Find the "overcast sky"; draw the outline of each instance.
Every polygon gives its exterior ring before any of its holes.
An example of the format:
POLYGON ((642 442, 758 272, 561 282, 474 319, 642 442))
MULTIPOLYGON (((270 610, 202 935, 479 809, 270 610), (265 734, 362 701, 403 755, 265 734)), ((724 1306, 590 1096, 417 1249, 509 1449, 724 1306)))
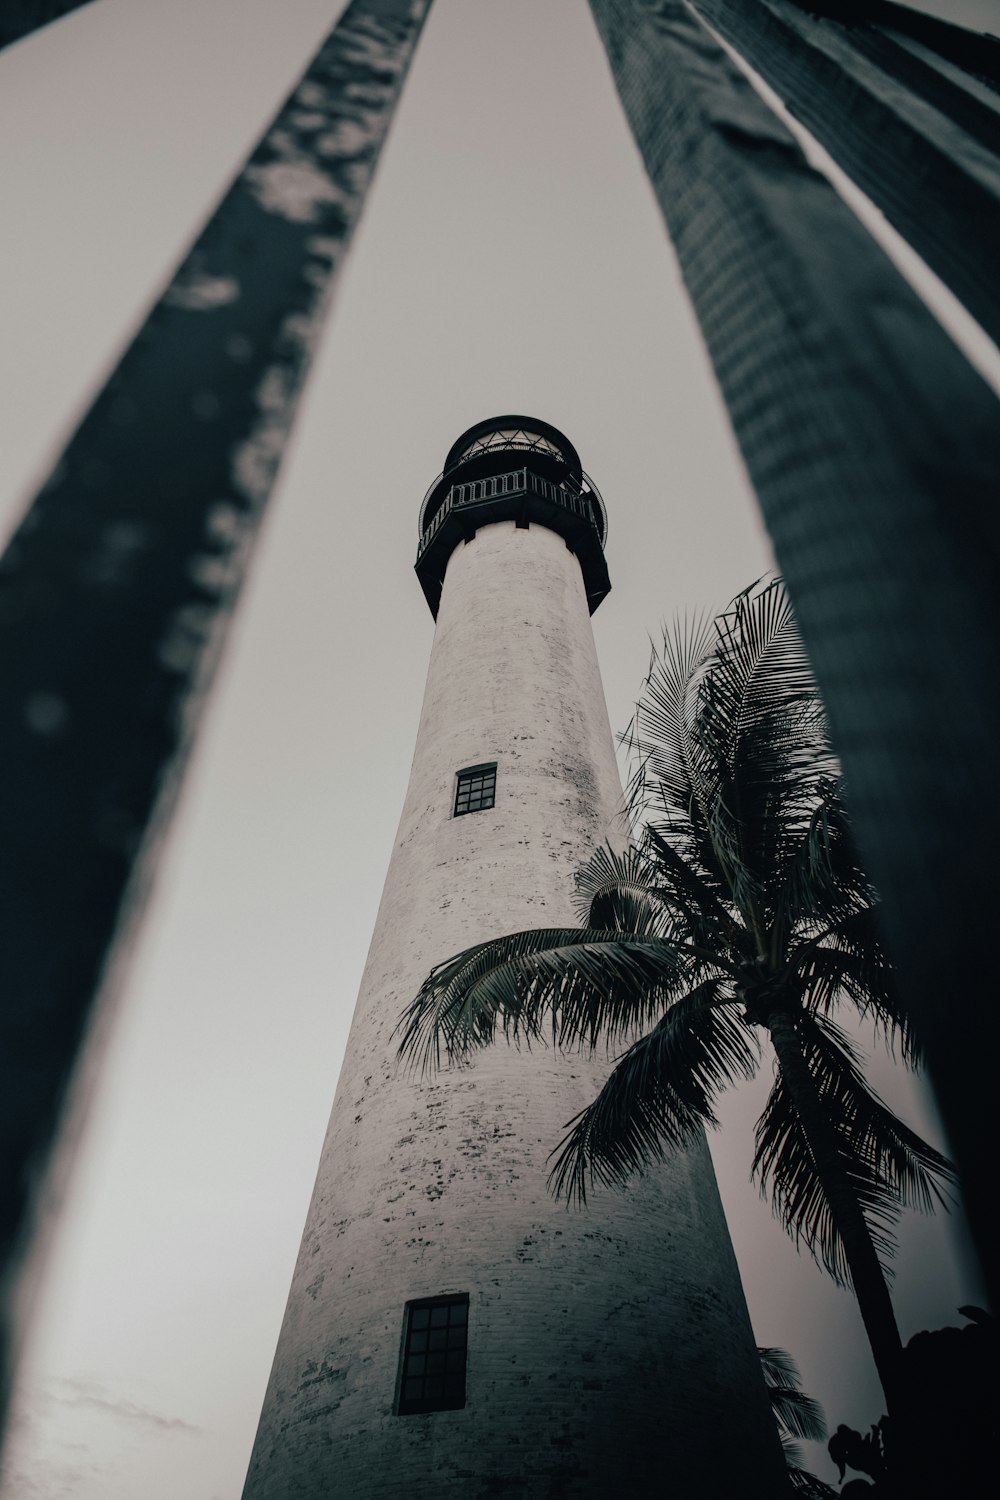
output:
MULTIPOLYGON (((612 591, 594 622, 613 726, 625 727, 661 619, 717 607, 770 566, 770 555, 662 225, 628 134, 584 0, 436 0, 310 384, 167 850, 61 1227, 23 1381, 5 1500, 233 1500, 240 1492, 411 756, 433 624, 412 571, 419 501, 457 434, 482 417, 509 410, 538 415, 566 431, 606 497, 612 591)), ((100 0, 0 55, 0 200, 4 205, 0 325, 1 494, 8 528, 235 168, 343 6, 328 0, 100 0)), ((882 1411, 852 1301, 790 1247, 747 1182, 753 1101, 735 1101, 713 1148, 758 1342, 788 1347, 831 1419, 867 1426, 882 1411)), ((895 1288, 903 1335, 948 1321, 977 1291, 940 1221, 907 1220, 895 1288)), ((996 0, 957 0, 949 11, 1000 32, 996 0)), ((897 1096, 884 1059, 877 1061, 877 1085, 897 1096)))

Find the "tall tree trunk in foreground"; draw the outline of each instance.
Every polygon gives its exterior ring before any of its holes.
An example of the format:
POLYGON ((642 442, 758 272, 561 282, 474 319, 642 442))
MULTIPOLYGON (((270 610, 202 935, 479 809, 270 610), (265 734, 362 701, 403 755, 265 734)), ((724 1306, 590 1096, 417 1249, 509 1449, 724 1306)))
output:
POLYGON ((984 1259, 992 1242, 992 1130, 983 1128, 982 1110, 996 1096, 993 1076, 1000 1045, 1000 1007, 981 1003, 983 977, 995 968, 995 863, 1000 834, 994 767, 1000 736, 1000 697, 990 689, 1000 671, 1000 509, 995 502, 1000 405, 826 181, 809 168, 796 142, 682 0, 590 0, 621 98, 676 250, 826 703, 866 864, 883 897, 887 943, 923 1042, 963 1178, 966 1200, 984 1259))
POLYGON ((1000 311, 996 267, 1000 244, 1000 169, 995 146, 1000 127, 996 113, 924 64, 928 84, 937 86, 934 108, 879 64, 885 53, 919 69, 919 60, 868 26, 847 26, 806 13, 794 0, 693 0, 697 10, 739 51, 930 266, 965 304, 994 340, 1000 339, 1000 311), (981 136, 959 126, 945 112, 954 94, 969 115, 976 111, 992 123, 993 150, 981 136))

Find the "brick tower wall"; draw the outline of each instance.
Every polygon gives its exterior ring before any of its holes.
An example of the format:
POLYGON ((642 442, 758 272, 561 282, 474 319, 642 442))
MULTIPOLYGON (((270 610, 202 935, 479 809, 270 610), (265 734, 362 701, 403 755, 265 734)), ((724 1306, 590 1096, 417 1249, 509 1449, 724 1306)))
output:
POLYGON ((546 1159, 568 1120, 595 1096, 607 1063, 547 1049, 516 1050, 503 1043, 425 1080, 396 1070, 393 1028, 431 966, 474 941, 524 927, 573 925, 573 870, 604 840, 622 842, 621 792, 579 564, 559 535, 539 525, 519 530, 512 521, 487 526, 453 552, 448 565, 412 770, 243 1500, 384 1500, 390 1496, 515 1496, 580 1500, 674 1492, 688 1500, 780 1493, 781 1463, 761 1384, 745 1305, 707 1150, 700 1141, 622 1193, 598 1192, 584 1211, 569 1210, 546 1191, 546 1159), (409 1299, 464 1292, 470 1297, 467 1404, 464 1409, 403 1416, 394 1414, 404 1306, 409 1299), (453 817, 455 774, 463 766, 497 762, 496 806, 453 817))

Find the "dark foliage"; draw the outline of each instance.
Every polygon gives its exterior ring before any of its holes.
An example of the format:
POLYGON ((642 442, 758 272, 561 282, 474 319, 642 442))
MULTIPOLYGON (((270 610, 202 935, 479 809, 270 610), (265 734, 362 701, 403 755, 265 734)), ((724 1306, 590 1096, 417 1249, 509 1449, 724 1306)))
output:
POLYGON ((882 1417, 865 1436, 841 1423, 827 1445, 842 1481, 849 1469, 866 1476, 870 1482, 855 1479, 840 1491, 877 1500, 938 1500, 945 1495, 975 1500, 994 1493, 998 1464, 996 1421, 1000 1343, 995 1320, 980 1308, 968 1306, 958 1310, 971 1321, 962 1328, 950 1327, 915 1334, 905 1347, 901 1361, 904 1397, 896 1417, 882 1417))

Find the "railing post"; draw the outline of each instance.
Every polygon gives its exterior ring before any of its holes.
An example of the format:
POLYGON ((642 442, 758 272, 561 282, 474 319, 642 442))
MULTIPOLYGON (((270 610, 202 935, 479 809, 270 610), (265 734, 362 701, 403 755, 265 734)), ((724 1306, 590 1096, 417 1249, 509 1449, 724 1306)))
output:
MULTIPOLYGON (((0 891, 0 1159, 4 1176, 0 1196, 0 1412, 30 1284, 21 1274, 54 1137, 74 1079, 90 1078, 91 1064, 75 1075, 98 997, 107 1002, 118 978, 127 937, 140 908, 262 512, 269 495, 333 283, 363 205, 430 0, 352 0, 243 169, 70 443, 0 565, 0 891)), ((84 1102, 84 1087, 72 1093, 73 1126, 84 1102)))
POLYGON ((823 177, 811 171, 794 140, 682 0, 590 0, 621 98, 669 231, 824 695, 866 861, 883 897, 888 942, 921 1035, 960 1167, 974 1232, 996 1287, 992 1142, 1000 1011, 982 992, 995 968, 995 873, 1000 824, 995 772, 1000 733, 1000 599, 1000 512, 996 503, 1000 405, 823 177))

